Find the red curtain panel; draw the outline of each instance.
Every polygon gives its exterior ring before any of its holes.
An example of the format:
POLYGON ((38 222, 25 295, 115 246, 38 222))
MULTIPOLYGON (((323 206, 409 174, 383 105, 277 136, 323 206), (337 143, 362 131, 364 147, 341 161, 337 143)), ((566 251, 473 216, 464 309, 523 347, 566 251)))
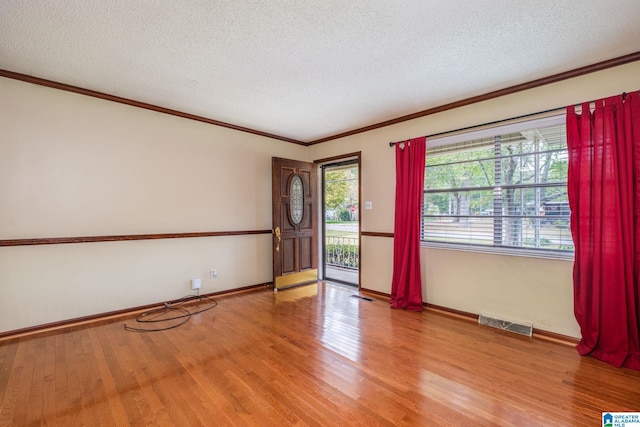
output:
POLYGON ((394 236, 394 262, 390 304, 392 308, 419 311, 423 310, 420 258, 420 229, 424 187, 424 178, 426 147, 426 137, 419 137, 395 145, 396 153, 396 186, 394 236))
POLYGON ((574 106, 567 107, 568 193, 571 210, 571 230, 575 245, 574 278, 574 312, 580 327, 582 336, 577 348, 581 355, 589 355, 618 367, 622 366, 640 370, 640 289, 639 284, 640 262, 640 98, 637 92, 596 101, 592 111, 588 102, 582 105, 581 113, 576 113, 574 106))

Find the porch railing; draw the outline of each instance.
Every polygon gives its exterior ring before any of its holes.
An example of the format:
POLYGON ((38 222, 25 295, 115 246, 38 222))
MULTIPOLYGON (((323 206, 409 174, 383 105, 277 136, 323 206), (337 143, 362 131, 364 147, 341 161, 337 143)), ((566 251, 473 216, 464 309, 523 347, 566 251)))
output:
POLYGON ((343 237, 327 236, 325 243, 325 261, 326 265, 334 266, 357 270, 359 267, 359 257, 358 238, 353 238, 343 237))

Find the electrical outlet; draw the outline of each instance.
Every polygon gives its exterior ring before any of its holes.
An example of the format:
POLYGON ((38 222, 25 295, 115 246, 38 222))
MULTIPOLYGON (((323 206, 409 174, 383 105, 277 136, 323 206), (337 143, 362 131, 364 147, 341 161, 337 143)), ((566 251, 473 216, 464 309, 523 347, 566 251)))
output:
POLYGON ((210 272, 210 277, 215 279, 216 277, 217 279, 218 275, 217 269, 211 269, 210 272))
POLYGON ((193 290, 200 289, 201 287, 201 279, 199 278, 195 279, 192 279, 191 282, 191 289, 193 290))

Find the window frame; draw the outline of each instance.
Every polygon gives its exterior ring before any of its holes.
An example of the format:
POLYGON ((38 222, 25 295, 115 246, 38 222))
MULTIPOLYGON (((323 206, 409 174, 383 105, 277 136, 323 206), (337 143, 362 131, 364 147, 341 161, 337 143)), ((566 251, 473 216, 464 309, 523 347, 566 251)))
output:
MULTIPOLYGON (((427 159, 429 159, 429 151, 437 147, 451 146, 464 143, 485 138, 492 138, 518 132, 561 125, 565 125, 566 116, 563 112, 536 118, 530 118, 496 126, 488 126, 475 130, 461 132, 431 139, 427 139, 427 159)), ((422 247, 491 254, 498 254, 514 256, 520 256, 549 259, 574 260, 574 251, 549 249, 528 247, 502 246, 465 243, 455 243, 438 241, 422 240, 425 216, 424 211, 421 215, 421 221, 420 234, 422 247)), ((535 188, 536 184, 518 185, 523 188, 535 188)), ((499 186, 495 184, 486 188, 494 191, 499 186)), ((427 193, 426 182, 423 195, 427 193)), ((474 191, 478 190, 482 187, 473 187, 474 191)), ((496 159, 495 155, 492 160, 496 159)), ((523 156, 528 154, 520 154, 523 156)))

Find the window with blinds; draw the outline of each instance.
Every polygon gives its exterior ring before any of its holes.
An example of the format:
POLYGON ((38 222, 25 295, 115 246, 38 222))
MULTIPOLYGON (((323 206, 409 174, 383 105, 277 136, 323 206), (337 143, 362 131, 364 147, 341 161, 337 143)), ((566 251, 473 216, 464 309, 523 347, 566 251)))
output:
POLYGON ((570 230, 570 213, 567 195, 567 168, 568 162, 564 116, 556 116, 429 141, 426 162, 422 231, 422 240, 438 244, 514 253, 533 253, 544 256, 572 254, 574 248, 570 230))

